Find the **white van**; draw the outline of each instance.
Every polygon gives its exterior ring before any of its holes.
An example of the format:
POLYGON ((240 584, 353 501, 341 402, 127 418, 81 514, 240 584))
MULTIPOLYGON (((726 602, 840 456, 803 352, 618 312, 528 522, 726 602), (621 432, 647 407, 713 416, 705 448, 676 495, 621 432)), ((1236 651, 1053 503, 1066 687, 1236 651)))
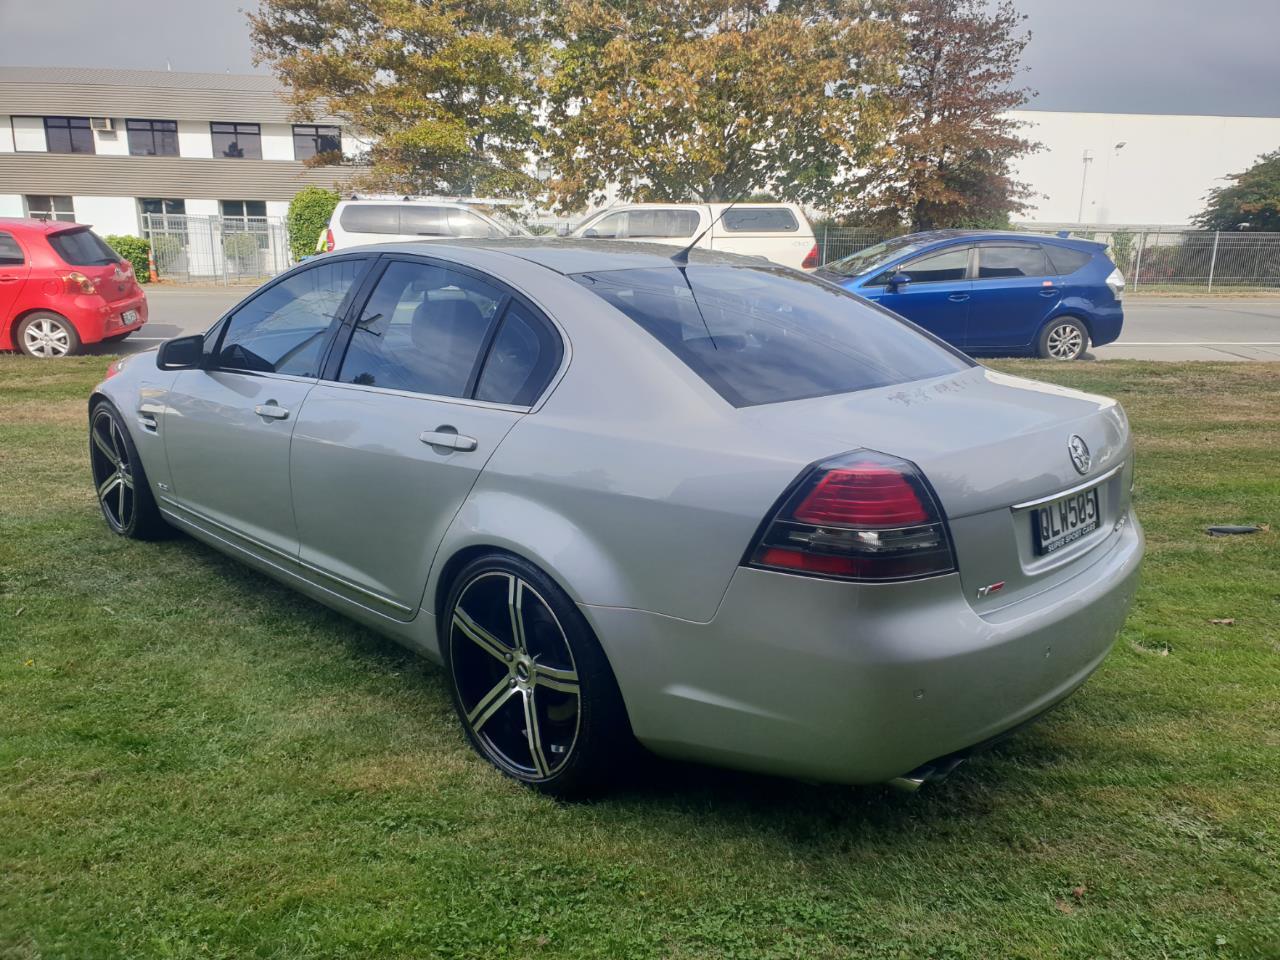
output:
POLYGON ((331 251, 364 244, 389 242, 473 238, 489 239, 531 236, 525 229, 499 212, 495 202, 458 198, 357 198, 340 201, 334 210, 323 239, 322 251, 331 251))
POLYGON ((714 228, 699 240, 698 247, 763 257, 788 267, 811 270, 818 266, 819 252, 811 225, 799 205, 788 203, 750 203, 730 204, 643 203, 614 206, 594 214, 570 233, 571 237, 627 240, 685 246, 714 222, 714 228))

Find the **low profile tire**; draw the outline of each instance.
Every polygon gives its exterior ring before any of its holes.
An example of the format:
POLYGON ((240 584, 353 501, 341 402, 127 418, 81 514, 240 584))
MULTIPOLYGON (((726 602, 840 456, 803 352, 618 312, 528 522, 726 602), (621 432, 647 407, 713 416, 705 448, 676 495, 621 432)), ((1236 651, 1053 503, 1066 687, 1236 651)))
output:
POLYGON ((634 744, 617 683, 604 654, 582 614, 559 586, 534 565, 512 555, 493 553, 469 562, 453 580, 441 623, 441 650, 456 711, 473 748, 502 772, 545 793, 562 798, 585 796, 606 787, 633 752, 634 744))
POLYGON ((77 354, 81 348, 81 340, 74 326, 62 316, 48 311, 40 311, 25 317, 18 325, 16 331, 16 341, 21 351, 28 356, 40 359, 53 359, 77 354))
POLYGON ((1083 323, 1073 317, 1059 317, 1050 322, 1041 333, 1038 344, 1038 354, 1041 358, 1064 361, 1070 361, 1078 359, 1084 354, 1089 344, 1089 335, 1083 323))
POLYGON ((164 536, 168 530, 155 502, 137 450, 119 413, 111 403, 101 400, 93 408, 90 415, 89 451, 92 474, 98 501, 109 528, 115 533, 132 539, 151 540, 164 536))

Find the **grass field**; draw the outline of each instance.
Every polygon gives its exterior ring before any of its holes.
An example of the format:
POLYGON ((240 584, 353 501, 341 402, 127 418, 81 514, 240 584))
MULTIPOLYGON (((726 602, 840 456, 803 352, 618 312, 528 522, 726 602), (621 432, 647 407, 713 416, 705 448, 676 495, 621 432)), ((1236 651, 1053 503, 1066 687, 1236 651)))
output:
POLYGON ((441 674, 392 645, 186 538, 144 545, 109 536, 87 478, 84 399, 106 364, 103 357, 43 364, 5 356, 0 359, 0 959, 576 957, 629 958, 1043 958, 1280 957, 1280 364, 1005 363, 999 368, 1122 397, 1139 441, 1137 504, 1150 540, 1143 588, 1112 656, 1070 703, 937 787, 914 795, 786 782, 656 762, 642 783, 593 804, 559 805, 506 781, 470 753, 452 716, 441 674), (1210 539, 1202 531, 1211 522, 1271 522, 1274 529, 1249 537, 1210 539))

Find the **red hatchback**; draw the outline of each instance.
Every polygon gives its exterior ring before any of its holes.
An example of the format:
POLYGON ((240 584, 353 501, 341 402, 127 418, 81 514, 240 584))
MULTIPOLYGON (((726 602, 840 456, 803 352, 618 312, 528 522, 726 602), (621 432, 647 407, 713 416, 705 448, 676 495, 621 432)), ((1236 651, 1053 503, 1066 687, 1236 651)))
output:
POLYGON ((0 350, 19 350, 33 357, 52 358, 76 353, 83 344, 123 338, 146 323, 148 310, 145 295, 135 278, 132 267, 85 225, 64 222, 0 218, 0 350))

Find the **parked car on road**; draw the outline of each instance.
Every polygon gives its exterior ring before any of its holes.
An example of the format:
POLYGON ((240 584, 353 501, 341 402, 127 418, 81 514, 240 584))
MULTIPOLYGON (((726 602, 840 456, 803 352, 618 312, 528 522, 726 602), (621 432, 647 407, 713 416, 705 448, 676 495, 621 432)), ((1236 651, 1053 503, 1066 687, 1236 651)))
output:
POLYGON ((945 230, 908 235, 883 242, 823 266, 820 275, 903 316, 971 354, 1029 354, 1056 360, 1077 360, 1091 344, 1099 346, 1118 339, 1123 322, 1124 277, 1107 255, 1105 244, 1092 241, 1018 233, 945 230))
POLYGON ((1144 540, 1130 503, 1134 452, 1126 415, 1114 400, 992 372, 892 314, 819 279, 753 259, 696 251, 687 267, 671 262, 669 248, 580 241, 397 244, 315 257, 259 289, 207 330, 126 359, 89 399, 92 476, 106 522, 118 534, 146 539, 171 524, 443 664, 460 722, 475 749, 506 774, 555 794, 578 792, 606 781, 635 738, 661 754, 804 778, 859 783, 895 780, 910 787, 946 774, 974 748, 1039 715, 1072 693, 1106 657, 1133 597, 1144 540))
POLYGON ((568 235, 575 238, 641 241, 685 247, 710 227, 698 243, 699 248, 766 258, 781 265, 808 270, 817 267, 819 253, 812 229, 802 209, 792 203, 692 204, 649 203, 614 206, 594 214, 568 235))
POLYGON ((142 326, 147 320, 147 300, 134 275, 133 268, 87 226, 59 221, 0 218, 0 350, 18 350, 32 357, 50 359, 78 353, 83 345, 106 340, 120 340, 142 326))
POLYGON ((401 197, 397 198, 356 198, 340 201, 333 212, 327 229, 318 246, 318 252, 331 252, 359 245, 397 241, 418 241, 442 239, 528 237, 529 232, 502 213, 494 203, 460 198, 401 197))

